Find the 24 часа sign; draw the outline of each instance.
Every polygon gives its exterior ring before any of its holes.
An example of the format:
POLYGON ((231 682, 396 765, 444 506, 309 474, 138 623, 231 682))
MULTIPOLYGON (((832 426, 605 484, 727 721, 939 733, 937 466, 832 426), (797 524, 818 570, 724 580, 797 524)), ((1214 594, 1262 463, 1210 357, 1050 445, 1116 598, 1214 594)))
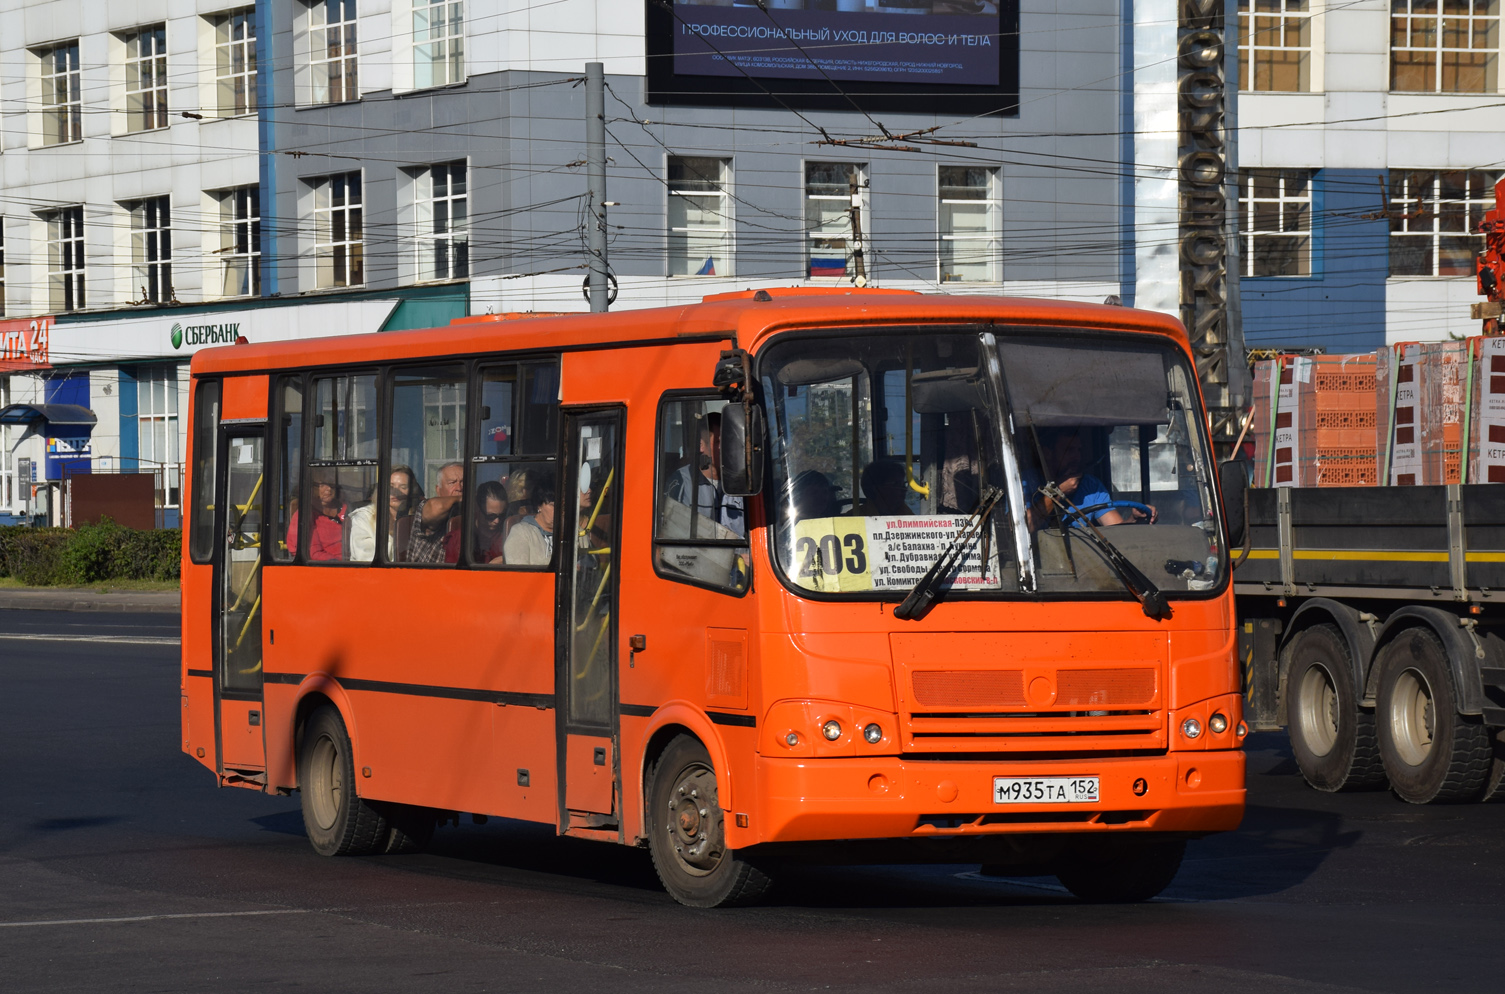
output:
POLYGON ((762 4, 712 0, 676 0, 671 6, 648 0, 647 11, 651 102, 785 105, 850 109, 853 101, 865 109, 934 109, 935 95, 964 101, 958 112, 1017 114, 1018 72, 1018 0, 770 0, 762 4))

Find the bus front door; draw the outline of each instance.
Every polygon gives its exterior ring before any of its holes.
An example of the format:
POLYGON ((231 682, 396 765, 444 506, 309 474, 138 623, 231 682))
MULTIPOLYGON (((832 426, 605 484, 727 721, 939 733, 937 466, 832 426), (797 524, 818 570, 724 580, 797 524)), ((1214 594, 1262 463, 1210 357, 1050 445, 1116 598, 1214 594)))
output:
POLYGON ((216 731, 221 782, 264 787, 266 766, 263 724, 261 581, 264 480, 264 433, 259 427, 253 432, 234 426, 222 432, 218 488, 222 527, 215 559, 216 673, 216 731))
POLYGON ((566 414, 566 458, 556 504, 560 550, 560 567, 556 678, 558 712, 560 829, 609 829, 619 826, 620 768, 618 742, 617 606, 618 602, 623 413, 620 409, 597 409, 566 414))

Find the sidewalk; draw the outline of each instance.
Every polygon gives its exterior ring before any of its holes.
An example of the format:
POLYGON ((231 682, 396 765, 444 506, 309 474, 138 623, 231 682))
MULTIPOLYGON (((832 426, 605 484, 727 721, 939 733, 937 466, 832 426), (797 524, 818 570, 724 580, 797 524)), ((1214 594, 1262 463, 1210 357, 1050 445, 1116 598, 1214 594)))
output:
POLYGON ((0 610, 95 611, 120 612, 168 613, 177 614, 180 610, 180 591, 103 591, 87 588, 46 587, 0 589, 0 610))

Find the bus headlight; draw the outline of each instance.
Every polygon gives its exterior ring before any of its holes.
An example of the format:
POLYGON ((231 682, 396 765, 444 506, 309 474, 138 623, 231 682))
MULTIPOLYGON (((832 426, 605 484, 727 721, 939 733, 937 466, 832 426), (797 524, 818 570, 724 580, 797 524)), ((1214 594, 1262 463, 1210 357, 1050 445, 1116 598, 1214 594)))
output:
POLYGON ((1227 730, 1228 726, 1228 720, 1224 714, 1217 712, 1210 717, 1208 723, 1208 727, 1211 732, 1215 734, 1220 734, 1227 730))
POLYGON ((876 723, 870 723, 864 729, 864 738, 871 744, 877 744, 882 741, 883 733, 881 727, 876 723))
POLYGON ((1182 722, 1181 729, 1183 735, 1189 739, 1198 739, 1202 733, 1202 727, 1200 721, 1194 717, 1188 717, 1182 722))
POLYGON ((836 741, 842 737, 842 727, 838 720, 832 719, 825 722, 822 726, 822 735, 829 741, 836 741))

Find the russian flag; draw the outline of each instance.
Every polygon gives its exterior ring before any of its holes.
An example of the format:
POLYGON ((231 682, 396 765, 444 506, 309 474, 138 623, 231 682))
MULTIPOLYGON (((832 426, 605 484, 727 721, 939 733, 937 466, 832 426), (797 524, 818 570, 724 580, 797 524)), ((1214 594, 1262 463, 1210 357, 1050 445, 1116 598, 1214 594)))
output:
POLYGON ((708 257, 703 265, 694 275, 708 276, 712 276, 716 275, 715 271, 714 260, 712 257, 708 257))
POLYGON ((829 277, 842 277, 846 275, 847 267, 847 261, 845 257, 826 258, 818 257, 812 257, 810 261, 809 274, 810 278, 829 277))

